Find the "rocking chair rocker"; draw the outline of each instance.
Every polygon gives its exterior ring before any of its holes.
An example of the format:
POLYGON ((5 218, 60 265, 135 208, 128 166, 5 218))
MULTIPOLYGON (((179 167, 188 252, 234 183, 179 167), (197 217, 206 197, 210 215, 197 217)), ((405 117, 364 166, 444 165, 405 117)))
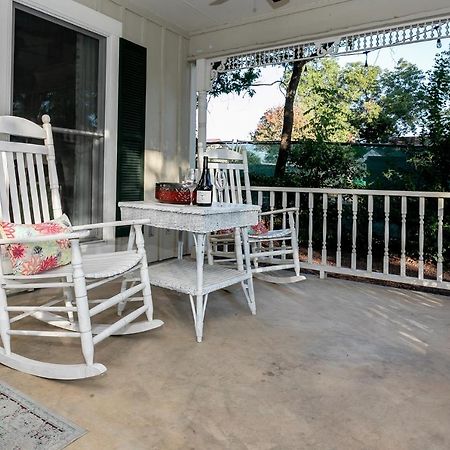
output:
MULTIPOLYGON (((277 222, 276 218, 282 219, 277 221, 288 227, 263 229, 261 233, 255 233, 248 236, 251 249, 250 258, 253 266, 251 271, 255 277, 271 283, 291 283, 301 281, 305 279, 300 273, 299 251, 294 216, 298 209, 293 207, 259 213, 261 222, 267 220, 271 225, 277 222), (274 271, 294 269, 295 275, 273 275, 274 271)), ((209 166, 213 180, 216 180, 216 188, 214 192, 214 200, 218 200, 228 203, 244 203, 251 204, 252 200, 248 168, 247 155, 245 149, 239 152, 227 148, 209 149, 206 154, 209 159, 209 166), (222 191, 218 192, 219 187, 222 191)), ((208 250, 208 264, 234 262, 234 237, 232 232, 223 234, 214 234, 209 237, 208 250)))
MULTIPOLYGON (((70 231, 57 234, 49 234, 36 237, 0 239, 0 247, 4 248, 19 243, 25 245, 61 240, 70 241, 72 263, 32 275, 10 273, 3 257, 0 266, 0 363, 17 370, 41 377, 56 379, 80 379, 98 375, 106 371, 105 365, 94 363, 94 346, 111 335, 133 334, 160 327, 164 322, 153 319, 153 309, 147 262, 141 225, 146 221, 118 222, 73 226, 70 231), (62 350, 65 344, 62 338, 73 337, 80 339, 83 362, 72 364, 51 363, 28 358, 13 352, 11 342, 16 336, 25 339, 32 336, 59 339, 62 350), (91 230, 130 224, 134 228, 136 249, 120 252, 82 256, 80 249, 80 239, 87 237, 91 230), (134 272, 138 274, 139 282, 125 291, 118 293, 107 299, 92 300, 90 294, 94 289, 134 272), (90 321, 98 314, 115 307, 126 299, 138 302, 138 306, 126 315, 109 324, 94 324, 90 321), (11 298, 11 294, 16 290, 60 288, 62 293, 42 304, 35 303, 33 294, 11 298), (45 329, 19 329, 14 325, 30 316, 46 324, 45 329), (143 320, 135 321, 139 316, 144 316, 143 320), (23 297, 30 300, 24 305, 23 297), (140 291, 142 296, 135 297, 140 291)), ((43 127, 20 117, 4 116, 0 118, 0 134, 40 140, 40 145, 20 142, 0 141, 0 221, 18 224, 40 224, 62 216, 61 204, 50 118, 43 115, 43 127)))

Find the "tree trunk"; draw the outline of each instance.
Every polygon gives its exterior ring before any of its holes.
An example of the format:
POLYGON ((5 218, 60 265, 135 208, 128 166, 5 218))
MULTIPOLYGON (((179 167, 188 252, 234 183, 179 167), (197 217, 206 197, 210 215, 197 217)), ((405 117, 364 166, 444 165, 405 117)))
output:
POLYGON ((291 148, 291 143, 294 118, 294 106, 295 98, 300 80, 303 67, 308 61, 306 59, 301 61, 295 61, 293 64, 291 77, 287 88, 284 112, 282 132, 278 156, 275 171, 275 177, 279 178, 284 176, 288 158, 291 148))

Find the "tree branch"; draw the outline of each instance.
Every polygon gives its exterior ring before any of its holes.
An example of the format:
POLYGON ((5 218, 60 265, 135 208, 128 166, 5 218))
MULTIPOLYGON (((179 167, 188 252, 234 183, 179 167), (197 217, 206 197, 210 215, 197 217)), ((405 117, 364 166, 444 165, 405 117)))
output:
POLYGON ((272 86, 276 84, 282 85, 285 86, 287 85, 281 80, 277 80, 271 83, 256 83, 252 84, 252 87, 263 86, 272 86))

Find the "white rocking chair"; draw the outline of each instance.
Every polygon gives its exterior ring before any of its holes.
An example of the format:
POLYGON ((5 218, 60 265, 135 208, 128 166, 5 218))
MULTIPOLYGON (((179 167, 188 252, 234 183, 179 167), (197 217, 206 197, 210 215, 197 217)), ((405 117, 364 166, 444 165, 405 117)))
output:
MULTIPOLYGON (((142 221, 114 222, 72 227, 73 232, 20 239, 0 239, 0 246, 4 247, 14 243, 24 243, 66 239, 70 240, 72 257, 71 264, 34 275, 14 275, 8 272, 3 260, 0 266, 0 363, 26 373, 47 378, 60 379, 80 379, 98 375, 106 371, 105 365, 94 363, 94 346, 110 335, 133 334, 153 329, 163 325, 162 321, 153 319, 153 309, 147 262, 142 231, 142 221), (62 338, 73 337, 80 339, 83 362, 72 364, 54 363, 31 359, 13 352, 11 339, 17 336, 54 338, 60 340, 61 349, 65 348, 62 338), (81 256, 80 239, 88 237, 90 230, 129 224, 134 228, 136 249, 122 252, 81 256), (118 293, 109 298, 100 300, 90 300, 90 294, 94 289, 136 271, 140 282, 128 289, 118 293), (91 319, 106 310, 115 306, 127 299, 139 302, 138 306, 125 316, 117 318, 112 324, 92 324, 91 319), (61 288, 63 292, 42 305, 34 303, 34 294, 12 298, 11 294, 16 290, 61 288), (30 316, 46 323, 45 329, 17 329, 16 323, 30 316), (139 316, 144 316, 144 320, 135 321, 139 316), (30 299, 25 306, 23 298, 30 299), (141 297, 135 297, 141 291, 141 297)), ((0 120, 0 134, 23 137, 41 141, 41 145, 0 140, 0 221, 30 224, 46 222, 62 215, 52 133, 49 116, 43 116, 43 127, 19 117, 3 116, 0 120), (46 179, 45 166, 48 170, 48 184, 46 179)))
MULTIPOLYGON (((293 207, 263 212, 259 215, 261 220, 267 219, 271 225, 277 222, 275 217, 281 218, 280 223, 288 227, 273 228, 264 233, 248 235, 251 249, 250 257, 252 264, 252 272, 256 278, 273 283, 289 283, 301 281, 305 279, 300 273, 299 251, 298 247, 297 232, 295 225, 294 214, 298 209, 293 207), (294 269, 295 275, 273 275, 274 271, 294 269)), ((206 151, 209 161, 212 180, 215 180, 214 200, 229 203, 252 203, 247 156, 245 149, 239 152, 226 148, 219 148, 206 151), (222 186, 222 193, 217 187, 222 186)), ((214 234, 209 237, 208 250, 208 264, 232 262, 234 258, 234 235, 230 234, 214 234)))

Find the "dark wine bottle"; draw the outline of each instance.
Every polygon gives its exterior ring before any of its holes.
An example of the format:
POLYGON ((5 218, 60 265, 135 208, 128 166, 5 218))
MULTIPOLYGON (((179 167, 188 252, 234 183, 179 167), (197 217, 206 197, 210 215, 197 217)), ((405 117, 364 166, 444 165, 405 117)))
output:
POLYGON ((208 157, 204 155, 203 162, 203 168, 200 180, 199 181, 195 190, 195 201, 196 205, 201 206, 211 206, 212 204, 213 188, 211 180, 210 173, 208 166, 208 157))

